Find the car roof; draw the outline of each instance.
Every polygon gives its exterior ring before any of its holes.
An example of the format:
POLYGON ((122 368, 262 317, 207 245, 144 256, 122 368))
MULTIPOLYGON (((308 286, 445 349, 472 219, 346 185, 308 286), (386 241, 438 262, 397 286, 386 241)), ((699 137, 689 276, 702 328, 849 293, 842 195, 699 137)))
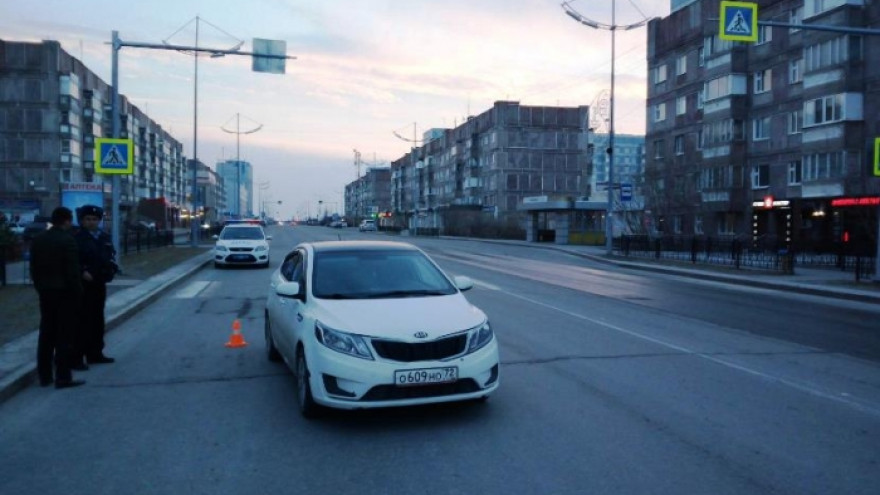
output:
POLYGON ((320 241, 305 244, 311 246, 315 253, 330 252, 361 251, 386 251, 390 250, 403 251, 420 251, 417 247, 409 243, 392 241, 320 241))

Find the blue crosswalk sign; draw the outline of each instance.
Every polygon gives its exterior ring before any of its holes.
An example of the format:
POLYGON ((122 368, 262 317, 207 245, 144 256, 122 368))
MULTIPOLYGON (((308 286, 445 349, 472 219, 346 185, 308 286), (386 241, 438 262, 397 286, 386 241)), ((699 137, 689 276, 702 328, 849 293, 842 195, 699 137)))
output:
POLYGON ((720 14, 719 33, 720 38, 724 40, 734 41, 757 42, 758 38, 758 19, 757 4, 749 2, 729 1, 722 1, 720 14))
POLYGON ((96 138, 95 141, 95 172, 105 174, 133 174, 133 141, 129 139, 96 138))

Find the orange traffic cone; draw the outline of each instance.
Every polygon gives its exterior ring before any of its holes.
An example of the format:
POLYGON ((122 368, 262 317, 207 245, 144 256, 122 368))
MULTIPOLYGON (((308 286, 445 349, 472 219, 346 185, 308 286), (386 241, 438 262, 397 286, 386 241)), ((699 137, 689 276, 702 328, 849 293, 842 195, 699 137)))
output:
POLYGON ((247 342, 245 342, 241 333, 241 323, 237 318, 233 323, 232 328, 233 332, 225 346, 231 348, 236 348, 248 346, 247 342))

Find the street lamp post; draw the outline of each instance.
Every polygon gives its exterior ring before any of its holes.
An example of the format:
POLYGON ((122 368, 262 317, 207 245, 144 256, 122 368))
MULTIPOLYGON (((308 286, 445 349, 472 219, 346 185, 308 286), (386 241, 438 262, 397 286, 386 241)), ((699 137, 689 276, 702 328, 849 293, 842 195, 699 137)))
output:
POLYGON ((561 3, 565 13, 578 22, 592 28, 610 30, 612 35, 611 40, 611 83, 609 107, 610 116, 609 121, 609 144, 607 149, 608 157, 608 181, 606 215, 606 253, 611 256, 613 249, 613 192, 615 188, 614 177, 614 101, 615 79, 615 53, 616 31, 621 30, 627 31, 643 26, 648 22, 647 18, 637 23, 626 25, 616 25, 616 0, 612 0, 612 20, 610 25, 596 22, 583 16, 576 11, 567 2, 561 3))

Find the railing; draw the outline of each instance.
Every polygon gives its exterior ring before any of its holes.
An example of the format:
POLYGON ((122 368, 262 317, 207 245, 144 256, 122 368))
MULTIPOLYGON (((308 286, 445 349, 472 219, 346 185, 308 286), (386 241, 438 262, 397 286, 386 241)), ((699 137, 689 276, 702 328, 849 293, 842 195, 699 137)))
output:
POLYGON ((130 230, 123 236, 121 249, 124 255, 133 252, 139 252, 143 250, 147 251, 151 249, 173 245, 174 243, 174 232, 169 230, 158 231, 157 230, 130 230))
POLYGON ((797 266, 831 269, 853 272, 856 281, 870 279, 874 276, 875 257, 863 254, 865 250, 856 252, 843 246, 837 246, 837 252, 829 252, 829 245, 802 245, 795 249, 766 240, 761 240, 746 243, 734 237, 680 236, 668 236, 654 237, 646 235, 626 235, 614 239, 614 250, 619 254, 629 257, 663 259, 697 264, 775 271, 786 274, 793 274, 797 266))

